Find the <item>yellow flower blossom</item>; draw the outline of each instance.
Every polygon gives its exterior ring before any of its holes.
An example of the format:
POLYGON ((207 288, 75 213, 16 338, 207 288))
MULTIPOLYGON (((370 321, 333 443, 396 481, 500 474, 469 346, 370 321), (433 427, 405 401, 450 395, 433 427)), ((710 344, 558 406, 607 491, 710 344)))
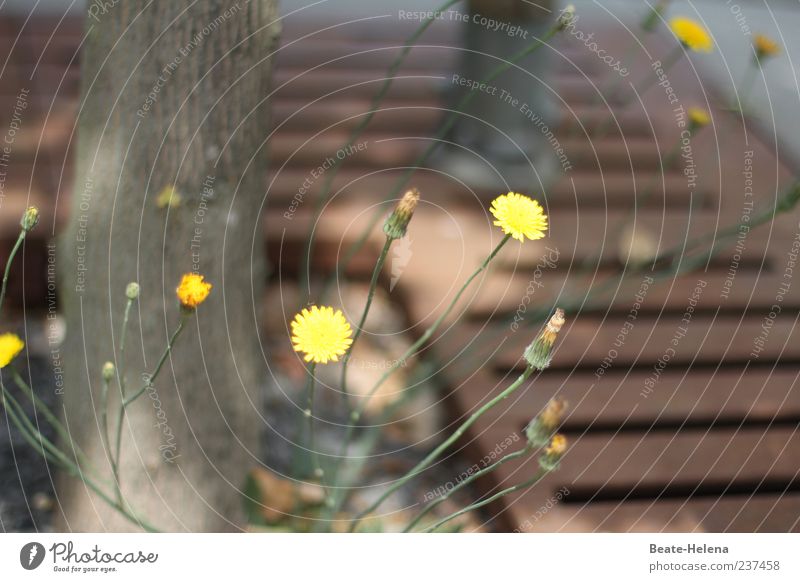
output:
POLYGON ((714 46, 712 38, 706 29, 700 24, 694 20, 683 17, 676 17, 671 19, 669 24, 672 31, 681 43, 688 49, 697 52, 711 52, 714 46))
POLYGON ((339 356, 344 355, 352 343, 352 328, 340 310, 335 310, 331 307, 314 305, 310 308, 305 308, 297 314, 291 323, 293 350, 304 353, 304 361, 326 364, 330 361, 338 361, 339 356))
POLYGON ((190 273, 183 276, 179 286, 176 289, 177 296, 182 306, 189 309, 194 309, 204 301, 208 296, 212 288, 211 284, 204 281, 204 277, 202 275, 190 273))
POLYGON ((21 352, 25 345, 23 341, 15 334, 11 333, 6 333, 1 335, 0 336, 0 368, 4 368, 21 352))
POLYGON ((494 225, 499 226, 506 234, 523 243, 525 237, 531 240, 536 240, 544 237, 548 227, 548 218, 542 207, 537 201, 518 193, 511 192, 497 197, 492 201, 490 210, 496 219, 494 225))

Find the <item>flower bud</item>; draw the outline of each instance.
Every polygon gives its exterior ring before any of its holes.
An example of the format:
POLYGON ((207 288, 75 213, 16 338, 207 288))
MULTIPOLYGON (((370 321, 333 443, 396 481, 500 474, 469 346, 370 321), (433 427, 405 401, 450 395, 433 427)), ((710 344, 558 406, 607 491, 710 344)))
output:
POLYGON ((709 114, 703 109, 695 107, 689 107, 687 111, 689 122, 689 132, 693 133, 709 124, 710 120, 709 114))
POLYGON ((557 397, 550 400, 542 412, 530 422, 526 430, 526 436, 531 447, 541 447, 549 443, 551 438, 561 423, 563 416, 568 404, 566 400, 560 397, 557 397))
POLYGON ((551 353, 556 338, 565 321, 564 316, 564 311, 558 308, 547 324, 537 337, 528 347, 524 353, 524 357, 530 366, 536 370, 544 370, 549 364, 551 360, 551 353))
POLYGON ((573 4, 569 4, 563 9, 561 11, 558 18, 557 30, 562 31, 566 28, 572 23, 575 18, 575 8, 573 4))
POLYGON ((39 218, 39 212, 38 208, 34 206, 29 206, 25 211, 21 219, 20 224, 22 228, 25 232, 29 232, 35 227, 38 222, 39 218))
POLYGON ((551 439, 549 444, 544 450, 539 459, 539 463, 541 468, 546 471, 553 471, 557 469, 561 459, 566 451, 567 445, 567 440, 565 436, 561 434, 556 434, 551 439))
POLYGON ((127 298, 133 300, 138 299, 140 288, 137 282, 132 282, 127 285, 125 293, 127 298))
POLYGON ((385 222, 384 229, 386 236, 394 240, 404 237, 409 223, 420 198, 420 194, 417 189, 413 188, 405 193, 385 222))
POLYGON ((759 64, 766 58, 778 55, 780 52, 780 46, 772 39, 762 34, 755 34, 753 43, 756 53, 756 59, 759 64))
POLYGON ((102 376, 103 380, 107 383, 112 381, 116 373, 115 366, 112 362, 109 361, 104 364, 102 368, 102 376))

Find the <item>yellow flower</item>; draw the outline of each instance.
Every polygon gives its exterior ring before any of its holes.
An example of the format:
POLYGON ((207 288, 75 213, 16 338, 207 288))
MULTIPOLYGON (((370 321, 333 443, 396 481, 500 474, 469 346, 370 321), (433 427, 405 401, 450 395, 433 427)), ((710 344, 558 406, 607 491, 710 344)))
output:
POLYGON ((757 58, 760 60, 766 57, 770 57, 779 54, 781 50, 779 45, 774 40, 767 36, 762 34, 756 34, 753 41, 753 45, 756 50, 757 58))
POLYGON ((688 107, 688 115, 691 125, 695 128, 702 128, 710 123, 710 118, 708 113, 703 109, 695 107, 688 107))
POLYGON ((22 350, 25 344, 16 334, 10 333, 7 333, 0 335, 0 368, 6 367, 22 350))
POLYGON ((526 236, 529 240, 536 240, 544 237, 548 227, 548 218, 540 204, 536 201, 526 196, 512 192, 494 198, 490 209, 495 218, 494 225, 499 226, 505 233, 522 242, 526 236))
POLYGON ((684 46, 690 50, 697 52, 711 52, 714 46, 710 35, 706 29, 697 22, 691 19, 683 17, 677 17, 670 20, 669 26, 675 35, 684 46))
POLYGON ((185 274, 176 290, 177 296, 182 306, 189 309, 194 309, 204 301, 208 296, 212 288, 211 284, 204 281, 204 276, 197 274, 185 274))
POLYGON ((305 361, 325 364, 329 361, 338 361, 338 357, 344 355, 352 343, 352 331, 351 327, 340 310, 335 310, 331 307, 313 305, 310 309, 306 308, 296 315, 291 324, 293 349, 298 352, 303 352, 305 361))

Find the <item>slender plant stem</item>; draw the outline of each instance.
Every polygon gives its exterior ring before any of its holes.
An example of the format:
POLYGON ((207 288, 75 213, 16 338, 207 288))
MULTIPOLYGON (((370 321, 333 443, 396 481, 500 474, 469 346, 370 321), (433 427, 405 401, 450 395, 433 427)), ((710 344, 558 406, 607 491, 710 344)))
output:
POLYGON ((78 458, 88 466, 90 464, 88 459, 81 449, 74 443, 64 426, 48 407, 35 393, 29 386, 14 367, 9 366, 14 381, 20 389, 32 402, 37 410, 44 416, 46 420, 64 442, 69 442, 73 447, 78 458))
POLYGON ((531 479, 522 483, 506 488, 491 496, 483 500, 465 507, 440 520, 425 530, 425 533, 432 532, 453 519, 463 514, 487 505, 504 496, 519 490, 524 489, 536 484, 547 472, 540 468, 536 475, 531 479))
POLYGON ((756 74, 760 69, 760 65, 757 59, 746 68, 741 83, 741 98, 739 101, 739 107, 733 107, 743 113, 747 113, 747 108, 750 96, 754 87, 756 78, 756 74))
MULTIPOLYGON (((447 0, 428 17, 424 20, 411 36, 405 42, 403 48, 391 64, 387 72, 385 80, 378 92, 374 95, 368 112, 353 130, 347 142, 341 149, 347 150, 352 147, 374 117, 391 86, 400 67, 415 43, 435 20, 434 14, 444 12, 444 11, 463 0, 447 0)), ((309 277, 311 250, 314 228, 329 196, 333 182, 344 159, 337 156, 332 166, 328 171, 316 201, 313 217, 310 223, 304 251, 301 260, 301 293, 303 293, 303 303, 307 302, 309 297, 309 277)))
POLYGON ((406 527, 403 532, 410 532, 422 519, 426 515, 436 507, 448 499, 456 492, 479 478, 491 473, 504 464, 508 462, 530 454, 533 449, 529 444, 523 449, 507 455, 491 465, 479 470, 462 481, 437 499, 428 504, 406 527))
POLYGON ((363 332, 364 326, 372 304, 380 273, 381 273, 393 240, 392 238, 387 236, 382 250, 375 265, 372 275, 365 305, 354 334, 352 344, 343 359, 340 386, 346 410, 350 413, 349 394, 347 387, 347 375, 348 365, 357 341, 363 332))
POLYGON ((527 381, 535 370, 530 364, 519 377, 511 385, 478 409, 446 439, 413 468, 402 477, 396 481, 374 502, 367 508, 357 514, 350 526, 349 531, 353 532, 363 518, 377 509, 389 496, 432 464, 435 460, 464 434, 482 415, 502 401, 507 398, 527 381))
MULTIPOLYGON (((331 482, 334 491, 338 485, 338 476, 340 472, 340 466, 344 463, 347 450, 352 440, 357 422, 359 421, 370 400, 385 381, 410 357, 427 342, 453 310, 463 294, 475 278, 486 269, 490 262, 499 252, 512 236, 506 234, 494 249, 464 283, 446 309, 422 335, 419 339, 412 344, 401 357, 394 362, 381 376, 366 395, 356 409, 351 413, 342 443, 339 451, 338 460, 334 468, 331 482)), ((344 496, 340 496, 340 502, 344 501, 344 496)), ((338 507, 333 507, 334 514, 338 507)))
MULTIPOLYGON (((425 164, 428 159, 441 144, 442 140, 453 127, 461 112, 472 100, 478 92, 473 90, 465 94, 448 114, 440 128, 432 139, 430 144, 409 166, 386 197, 386 201, 396 198, 408 182, 417 169, 425 164)), ((359 236, 348 248, 324 284, 321 294, 323 298, 330 290, 334 281, 340 278, 349 264, 366 243, 382 215, 382 209, 378 206, 372 217, 359 236)), ((499 65, 481 80, 482 84, 490 83, 504 72, 514 66, 518 61, 531 54, 542 46, 559 31, 559 24, 557 23, 540 38, 499 65)))
POLYGON ((33 449, 39 452, 44 458, 65 470, 84 483, 111 507, 118 511, 125 518, 149 532, 158 532, 159 530, 145 521, 137 517, 115 501, 105 493, 85 471, 71 461, 60 449, 41 434, 24 414, 24 409, 3 387, 2 392, 2 402, 14 423, 20 431, 23 437, 33 449))
POLYGON ((315 429, 314 408, 314 402, 316 383, 315 375, 316 363, 311 361, 308 368, 307 405, 305 412, 308 423, 308 444, 311 455, 313 472, 315 478, 322 479, 323 475, 323 471, 320 465, 319 455, 316 449, 315 429))
POLYGON ((118 480, 118 472, 116 463, 111 449, 112 445, 110 435, 108 420, 108 396, 110 380, 104 377, 102 378, 101 403, 101 412, 100 410, 103 444, 103 448, 106 454, 107 459, 111 467, 113 478, 116 497, 118 503, 122 504, 122 498, 120 486, 118 480))
POLYGON ((7 285, 11 267, 16 254, 21 246, 26 236, 26 230, 22 229, 11 251, 7 260, 2 282, 2 288, 0 291, 0 310, 2 309, 7 289, 7 285))
POLYGON ((121 331, 119 364, 117 371, 120 394, 120 402, 117 415, 116 434, 114 460, 112 466, 114 477, 114 481, 117 487, 118 500, 122 500, 119 469, 121 450, 122 427, 125 413, 126 383, 125 352, 125 342, 129 317, 134 300, 129 298, 124 311, 121 331))
POLYGON ((169 340, 167 345, 158 362, 152 374, 149 375, 144 385, 135 393, 123 401, 123 406, 127 407, 141 396, 147 389, 151 387, 171 352, 177 338, 183 329, 185 322, 189 316, 186 312, 182 312, 178 325, 169 340))

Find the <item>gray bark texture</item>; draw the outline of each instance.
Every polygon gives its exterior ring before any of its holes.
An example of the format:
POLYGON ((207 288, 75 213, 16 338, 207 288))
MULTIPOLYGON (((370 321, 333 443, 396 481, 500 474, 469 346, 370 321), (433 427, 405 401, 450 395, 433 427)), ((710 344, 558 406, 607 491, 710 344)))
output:
MULTIPOLYGON (((142 374, 153 370, 180 316, 175 290, 183 273, 197 271, 214 285, 211 295, 190 319, 153 387, 129 407, 122 431, 121 480, 123 495, 133 510, 159 529, 170 531, 226 531, 242 528, 241 491, 247 471, 259 462, 260 393, 268 372, 258 342, 258 310, 264 285, 264 242, 259 214, 266 186, 266 148, 271 60, 279 32, 275 0, 218 0, 168 1, 121 0, 111 3, 89 3, 86 40, 82 47, 82 83, 76 155, 76 177, 69 210, 69 224, 58 246, 62 306, 66 322, 64 415, 70 431, 105 478, 112 479, 100 432, 101 367, 110 360, 121 370, 120 335, 127 283, 137 280, 142 292, 131 313, 125 351, 128 395, 143 387, 142 374), (179 204, 159 205, 159 192, 172 184, 180 197, 179 204)), ((58 481, 59 529, 70 531, 137 531, 138 527, 126 520, 74 478, 64 475, 58 481)), ((119 390, 112 384, 109 421, 114 438, 119 390)))

